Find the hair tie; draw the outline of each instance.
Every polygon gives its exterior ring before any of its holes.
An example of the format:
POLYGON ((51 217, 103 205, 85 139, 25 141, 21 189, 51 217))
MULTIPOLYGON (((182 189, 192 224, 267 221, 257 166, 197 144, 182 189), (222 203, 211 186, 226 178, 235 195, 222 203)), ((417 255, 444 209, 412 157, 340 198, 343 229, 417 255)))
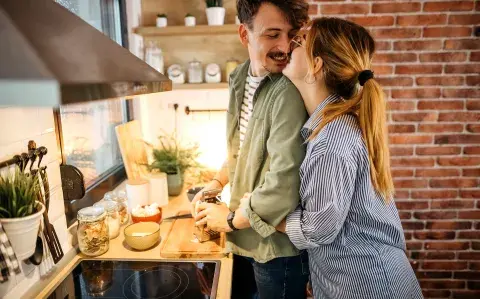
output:
POLYGON ((360 73, 358 76, 358 80, 360 85, 362 86, 370 79, 374 78, 374 72, 370 70, 365 70, 361 72, 360 73))

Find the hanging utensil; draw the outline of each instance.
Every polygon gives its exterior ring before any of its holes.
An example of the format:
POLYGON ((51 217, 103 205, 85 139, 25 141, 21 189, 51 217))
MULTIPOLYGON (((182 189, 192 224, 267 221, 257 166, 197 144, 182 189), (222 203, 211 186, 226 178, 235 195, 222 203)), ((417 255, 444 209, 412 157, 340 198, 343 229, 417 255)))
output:
POLYGON ((85 195, 85 184, 83 175, 79 169, 74 166, 70 165, 61 165, 60 168, 61 177, 64 200, 68 201, 73 200, 82 199, 85 195))

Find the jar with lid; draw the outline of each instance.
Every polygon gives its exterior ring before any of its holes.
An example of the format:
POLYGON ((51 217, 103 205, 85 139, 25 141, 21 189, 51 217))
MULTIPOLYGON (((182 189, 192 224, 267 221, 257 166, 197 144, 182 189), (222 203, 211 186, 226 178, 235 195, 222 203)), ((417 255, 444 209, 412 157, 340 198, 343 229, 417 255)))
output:
POLYGON ((107 215, 106 220, 109 232, 109 239, 112 239, 117 238, 120 232, 120 217, 118 211, 118 204, 114 201, 101 201, 94 204, 94 207, 103 207, 107 215))
POLYGON ((101 255, 108 251, 109 247, 109 232, 106 220, 107 213, 106 213, 104 207, 99 206, 95 207, 89 207, 81 209, 77 214, 78 223, 77 232, 78 243, 80 251, 84 254, 92 257, 101 255))
POLYGON ((107 192, 104 196, 104 200, 107 201, 112 201, 116 202, 118 206, 117 207, 120 218, 120 224, 122 225, 128 223, 129 219, 128 208, 126 192, 124 191, 117 191, 119 192, 109 191, 111 192, 107 192))
POLYGON ((194 60, 189 63, 188 68, 188 77, 189 83, 195 84, 202 83, 203 83, 203 72, 202 65, 198 60, 194 60))

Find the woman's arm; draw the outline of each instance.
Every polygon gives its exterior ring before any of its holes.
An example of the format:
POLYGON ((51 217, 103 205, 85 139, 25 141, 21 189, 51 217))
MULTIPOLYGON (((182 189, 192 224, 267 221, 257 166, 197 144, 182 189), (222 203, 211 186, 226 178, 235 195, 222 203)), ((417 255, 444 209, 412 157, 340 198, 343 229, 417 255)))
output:
POLYGON ((303 208, 300 204, 296 210, 287 217, 286 226, 286 232, 294 245, 300 249, 314 248, 324 244, 328 244, 334 241, 342 227, 349 210, 355 186, 356 172, 357 168, 355 164, 347 160, 347 158, 331 153, 324 154, 312 157, 303 177, 306 196, 303 200, 303 208))

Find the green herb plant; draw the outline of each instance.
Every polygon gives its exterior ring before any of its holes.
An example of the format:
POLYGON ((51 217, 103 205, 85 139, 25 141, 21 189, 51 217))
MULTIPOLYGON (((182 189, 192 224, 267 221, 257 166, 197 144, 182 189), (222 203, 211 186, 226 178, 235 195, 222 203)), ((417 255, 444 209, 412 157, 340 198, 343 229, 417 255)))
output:
POLYGON ((29 216, 37 212, 37 204, 38 196, 40 196, 40 185, 37 176, 33 176, 22 172, 17 168, 14 172, 0 175, 0 218, 17 218, 29 216))
POLYGON ((193 15, 189 13, 187 13, 185 17, 185 18, 189 17, 193 17, 193 15))
POLYGON ((207 8, 218 7, 223 7, 223 0, 206 0, 206 4, 207 8))
POLYGON ((167 18, 167 15, 165 14, 157 14, 157 17, 160 18, 167 18))

